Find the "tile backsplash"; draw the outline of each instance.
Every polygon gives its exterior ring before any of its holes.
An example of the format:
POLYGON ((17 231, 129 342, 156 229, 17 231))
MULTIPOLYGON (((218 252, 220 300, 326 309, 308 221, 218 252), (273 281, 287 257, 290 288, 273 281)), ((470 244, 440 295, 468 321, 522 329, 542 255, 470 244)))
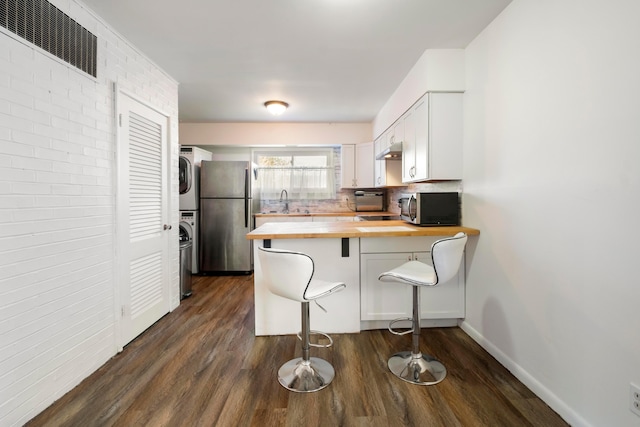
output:
MULTIPOLYGON (((336 193, 336 199, 316 200, 300 200, 290 199, 288 203, 290 213, 301 213, 310 212, 317 213, 330 212, 332 213, 351 212, 355 211, 354 189, 339 189, 336 193)), ((397 205, 398 199, 402 193, 423 192, 452 191, 462 192, 462 181, 444 181, 440 182, 418 183, 406 185, 408 186, 386 188, 386 201, 387 211, 399 214, 399 209, 397 205)), ((284 203, 277 200, 261 200, 261 213, 280 213, 284 208, 284 203)))

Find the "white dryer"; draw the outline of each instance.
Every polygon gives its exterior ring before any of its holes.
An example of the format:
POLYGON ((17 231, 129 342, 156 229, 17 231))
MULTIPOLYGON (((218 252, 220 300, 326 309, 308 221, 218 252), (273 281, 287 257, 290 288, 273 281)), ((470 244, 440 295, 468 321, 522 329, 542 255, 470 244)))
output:
POLYGON ((198 211, 180 211, 180 220, 179 225, 180 241, 187 240, 192 241, 192 268, 191 270, 192 274, 198 274, 199 270, 198 266, 199 262, 198 237, 199 218, 198 211))
POLYGON ((199 193, 200 165, 203 160, 211 160, 213 155, 211 152, 192 146, 181 146, 179 160, 179 210, 191 211, 199 209, 199 193))

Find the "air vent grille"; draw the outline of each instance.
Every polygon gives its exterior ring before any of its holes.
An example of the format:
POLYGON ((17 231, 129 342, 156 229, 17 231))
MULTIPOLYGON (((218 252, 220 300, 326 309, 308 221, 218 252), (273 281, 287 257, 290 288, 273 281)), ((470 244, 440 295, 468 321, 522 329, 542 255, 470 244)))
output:
POLYGON ((97 51, 97 39, 94 35, 46 0, 0 0, 0 25, 10 31, 72 65, 89 74, 96 77, 97 51))

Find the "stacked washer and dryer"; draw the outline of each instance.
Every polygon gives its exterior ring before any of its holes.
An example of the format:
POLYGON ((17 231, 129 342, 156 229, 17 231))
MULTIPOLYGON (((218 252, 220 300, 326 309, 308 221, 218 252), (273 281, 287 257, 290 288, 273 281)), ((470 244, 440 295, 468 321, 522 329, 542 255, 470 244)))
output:
MULTIPOLYGON (((194 146, 181 146, 179 160, 179 197, 180 219, 179 227, 181 245, 186 242, 190 242, 191 273, 196 274, 200 272, 199 265, 199 247, 198 240, 200 191, 199 193, 200 179, 200 165, 203 160, 212 160, 212 153, 194 146)), ((190 295, 190 287, 182 291, 183 297, 190 295)))

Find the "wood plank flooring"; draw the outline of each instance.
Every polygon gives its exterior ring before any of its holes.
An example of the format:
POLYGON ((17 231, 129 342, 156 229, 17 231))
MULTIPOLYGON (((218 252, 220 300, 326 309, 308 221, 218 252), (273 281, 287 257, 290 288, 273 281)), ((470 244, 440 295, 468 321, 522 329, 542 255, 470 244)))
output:
POLYGON ((83 382, 29 422, 28 426, 311 426, 568 426, 563 420, 461 330, 457 328, 431 328, 422 330, 422 351, 435 356, 447 366, 448 376, 441 384, 428 387, 411 385, 396 378, 387 369, 387 359, 393 352, 410 349, 411 336, 394 336, 385 330, 367 331, 357 334, 333 335, 334 347, 327 349, 312 349, 312 356, 322 357, 332 363, 336 371, 336 378, 327 388, 315 393, 292 393, 280 386, 276 377, 278 367, 288 360, 302 355, 296 336, 254 337, 253 276, 194 276, 193 296, 183 301, 178 309, 164 317, 83 382))

